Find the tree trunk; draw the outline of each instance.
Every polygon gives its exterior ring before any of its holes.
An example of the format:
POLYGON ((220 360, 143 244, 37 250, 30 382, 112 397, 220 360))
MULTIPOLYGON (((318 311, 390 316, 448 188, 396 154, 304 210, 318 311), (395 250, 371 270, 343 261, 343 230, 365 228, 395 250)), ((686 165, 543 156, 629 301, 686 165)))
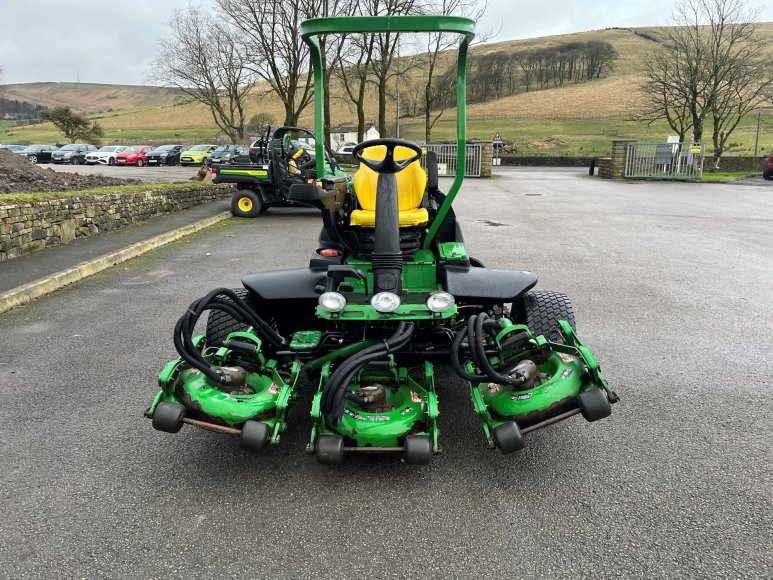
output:
POLYGON ((381 138, 387 137, 388 133, 386 125, 386 100, 387 96, 386 77, 379 78, 378 87, 378 128, 381 138))

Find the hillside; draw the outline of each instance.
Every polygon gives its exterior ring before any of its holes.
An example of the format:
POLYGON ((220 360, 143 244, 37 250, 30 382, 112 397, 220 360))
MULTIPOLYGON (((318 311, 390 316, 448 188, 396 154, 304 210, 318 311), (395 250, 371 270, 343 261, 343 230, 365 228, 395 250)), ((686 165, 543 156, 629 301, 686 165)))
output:
POLYGON ((72 83, 43 82, 22 84, 5 85, 4 89, 6 98, 29 102, 47 107, 62 106, 70 106, 78 112, 89 114, 105 111, 157 106, 169 102, 174 99, 176 91, 159 87, 86 83, 72 83))
MULTIPOLYGON (((615 28, 594 31, 480 45, 473 48, 473 54, 549 47, 568 42, 607 41, 615 48, 619 55, 613 70, 600 80, 514 95, 497 100, 468 106, 468 136, 490 139, 496 131, 519 145, 519 151, 528 154, 532 143, 537 154, 602 154, 609 149, 609 139, 614 136, 644 139, 662 139, 671 132, 665 124, 657 123, 650 127, 636 121, 640 112, 636 87, 642 58, 659 43, 663 28, 615 28), (551 139, 552 146, 546 149, 539 142, 551 139)), ((155 142, 162 140, 212 141, 218 131, 207 109, 200 105, 175 103, 173 91, 152 87, 57 83, 35 83, 8 86, 8 97, 49 105, 68 104, 77 109, 93 113, 105 129, 110 142, 140 140, 155 142)), ((7 129, 0 131, 0 142, 27 141, 47 142, 58 138, 53 127, 42 125, 28 129, 7 129)), ((331 92, 333 99, 333 124, 354 124, 355 112, 340 86, 333 84, 331 92)), ((260 112, 269 112, 280 123, 284 115, 279 101, 271 96, 250 101, 247 116, 260 112)), ((753 150, 754 137, 750 119, 746 119, 737 132, 738 139, 730 153, 747 153, 753 150)), ((433 131, 433 140, 450 139, 454 133, 455 110, 451 109, 445 112, 433 131)), ((400 120, 401 136, 418 140, 423 139, 423 118, 404 118, 400 120)), ((414 70, 401 76, 401 100, 410 99, 421 79, 414 70)), ((773 144, 773 133, 768 140, 767 130, 773 123, 773 114, 763 113, 762 150, 773 144)), ((375 93, 367 98, 366 113, 369 122, 377 118, 375 93)), ((760 32, 769 47, 773 42, 773 23, 763 23, 760 32)), ((300 123, 309 127, 313 122, 313 109, 309 106, 301 117, 300 123)), ((388 115, 393 124, 395 116, 395 101, 388 104, 388 115)), ((444 56, 449 64, 454 56, 450 53, 444 56)))

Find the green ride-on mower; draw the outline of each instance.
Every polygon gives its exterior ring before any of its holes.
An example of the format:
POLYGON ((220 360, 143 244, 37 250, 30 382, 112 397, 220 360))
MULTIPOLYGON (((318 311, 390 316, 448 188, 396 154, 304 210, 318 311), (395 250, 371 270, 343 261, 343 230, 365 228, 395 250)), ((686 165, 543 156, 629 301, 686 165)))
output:
MULTIPOLYGON (((449 365, 468 387, 474 412, 480 417, 487 446, 509 453, 523 448, 525 434, 580 413, 589 422, 607 417, 617 399, 600 373, 596 357, 577 339, 572 306, 564 294, 533 290, 538 276, 528 271, 489 268, 468 255, 452 203, 461 186, 464 172, 459 170, 448 193, 439 190, 435 155, 426 153, 425 170, 420 166, 421 149, 409 141, 381 139, 359 144, 352 153, 360 164, 351 188, 345 179, 325 172, 322 142, 316 142, 317 182, 293 184, 287 196, 294 203, 318 208, 322 214, 322 229, 308 267, 246 275, 239 290, 216 289, 192 304, 175 326, 175 345, 180 356, 160 373, 160 391, 146 413, 156 429, 176 433, 185 423, 239 436, 242 448, 256 450, 278 442, 286 426, 288 406, 297 396, 302 370, 318 384, 311 406, 313 425, 307 450, 323 463, 339 463, 347 453, 397 453, 409 464, 427 464, 439 449, 438 417, 444 395, 435 387, 435 365, 449 365), (209 311, 205 335, 193 338, 194 326, 204 312, 209 311)), ((457 168, 465 167, 465 76, 467 48, 474 34, 474 21, 460 17, 327 17, 305 21, 301 36, 310 46, 314 69, 316 134, 323 134, 323 80, 318 36, 339 33, 445 32, 461 34, 457 71, 457 168)))

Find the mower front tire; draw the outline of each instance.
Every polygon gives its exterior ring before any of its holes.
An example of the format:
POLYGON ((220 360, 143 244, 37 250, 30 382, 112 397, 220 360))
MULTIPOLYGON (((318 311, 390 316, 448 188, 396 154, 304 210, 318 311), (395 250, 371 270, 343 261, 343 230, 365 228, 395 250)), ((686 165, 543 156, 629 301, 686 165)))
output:
POLYGON ((179 432, 183 425, 183 420, 185 413, 185 407, 182 405, 165 401, 161 401, 155 408, 152 418, 152 425, 154 429, 169 433, 175 433, 179 432))
POLYGON ((342 463, 344 454, 344 439, 339 435, 322 435, 317 439, 315 454, 318 462, 325 464, 333 464, 342 463))
POLYGON ((529 291, 524 296, 524 306, 527 326, 536 336, 543 335, 549 338, 559 332, 558 320, 564 320, 569 323, 573 330, 576 330, 575 318, 571 302, 565 294, 549 291, 529 291))
POLYGON ((430 463, 432 458, 432 447, 429 436, 411 435, 406 437, 404 448, 404 459, 407 464, 418 465, 426 465, 430 463))
POLYGON ((588 422, 596 421, 607 417, 611 415, 611 405, 606 392, 600 388, 593 388, 579 394, 577 398, 581 413, 588 422))
POLYGON ((242 427, 239 445, 241 449, 249 451, 260 451, 265 448, 269 440, 270 434, 270 428, 266 423, 259 421, 247 420, 242 427))
POLYGON ((523 449, 525 445, 522 434, 518 425, 515 421, 509 421, 496 426, 493 431, 493 436, 497 446, 503 454, 509 454, 523 449))
POLYGON ((245 189, 238 189, 232 197, 231 209, 234 216, 248 218, 253 218, 259 215, 262 211, 264 204, 259 194, 251 190, 245 189))

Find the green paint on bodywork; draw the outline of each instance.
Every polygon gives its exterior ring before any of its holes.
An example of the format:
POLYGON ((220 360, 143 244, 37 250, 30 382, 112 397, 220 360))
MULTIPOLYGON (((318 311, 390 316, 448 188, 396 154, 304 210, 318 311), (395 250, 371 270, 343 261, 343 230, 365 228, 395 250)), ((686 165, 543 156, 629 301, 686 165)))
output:
POLYGON ((462 260, 468 258, 464 244, 459 242, 447 242, 445 243, 438 244, 438 251, 440 259, 449 261, 462 260))
POLYGON ((309 350, 318 346, 322 336, 322 332, 317 330, 310 331, 303 331, 295 332, 292 337, 292 340, 289 346, 290 350, 309 350))
POLYGON ((219 178, 232 176, 251 177, 260 180, 268 180, 269 174, 267 169, 254 170, 242 169, 227 169, 221 167, 218 171, 219 178))
MULTIPOLYGON (((437 267, 432 252, 428 250, 421 250, 416 253, 413 261, 403 263, 403 281, 404 293, 401 297, 401 305, 394 313, 380 313, 370 306, 371 295, 365 295, 365 282, 356 278, 349 278, 345 280, 353 285, 353 291, 343 293, 347 300, 347 305, 344 310, 338 313, 331 313, 317 305, 316 313, 318 317, 328 320, 358 321, 401 320, 441 320, 456 317, 458 310, 455 304, 444 313, 434 313, 425 306, 430 293, 444 289, 437 279, 437 267)), ((371 290, 374 286, 371 262, 353 258, 347 258, 346 263, 359 269, 366 276, 368 289, 371 290)))
MULTIPOLYGON (((506 421, 524 419, 531 413, 544 411, 554 405, 563 401, 576 398, 581 392, 599 387, 609 393, 607 383, 600 374, 597 360, 591 351, 581 343, 567 321, 559 321, 559 326, 564 342, 550 342, 543 335, 530 338, 531 344, 538 349, 547 348, 550 352, 549 358, 538 366, 538 371, 551 377, 543 383, 530 389, 518 390, 510 386, 491 383, 468 383, 472 402, 476 413, 481 419, 488 446, 494 449, 495 445, 492 433, 495 428, 506 421)), ((514 324, 502 317, 501 322, 505 328, 497 335, 496 340, 500 344, 508 335, 523 332, 531 333, 526 326, 514 324)), ((472 364, 468 363, 465 368, 468 373, 475 373, 472 364)), ((503 353, 505 360, 511 357, 507 353, 503 353)))
POLYGON ((437 425, 438 407, 431 363, 425 362, 422 384, 409 377, 407 369, 402 367, 389 370, 361 370, 347 388, 356 392, 361 386, 377 383, 390 387, 387 391, 387 400, 393 409, 380 412, 364 412, 354 401, 346 400, 343 418, 336 428, 328 417, 320 414, 322 390, 330 375, 330 363, 324 366, 320 380, 319 389, 313 400, 311 414, 314 424, 310 446, 314 447, 317 437, 328 434, 337 434, 343 436, 348 446, 365 447, 402 447, 406 435, 412 434, 430 436, 434 453, 438 453, 438 430, 437 425))
POLYGON ((304 370, 315 371, 323 367, 325 364, 339 359, 348 357, 368 347, 378 343, 380 341, 374 340, 367 340, 356 343, 354 343, 313 360, 307 362, 304 366, 304 370))
MULTIPOLYGON (((216 421, 227 426, 238 428, 247 420, 259 420, 267 424, 271 430, 270 443, 278 443, 280 434, 286 427, 286 416, 290 401, 294 395, 302 366, 297 361, 290 363, 289 371, 284 377, 279 371, 275 360, 265 361, 260 351, 249 357, 223 346, 218 348, 205 348, 202 355, 216 370, 220 366, 243 366, 247 371, 246 384, 253 392, 249 394, 227 393, 218 388, 212 381, 197 369, 192 369, 183 359, 176 359, 167 364, 159 377, 160 389, 147 413, 150 417, 161 400, 186 405, 186 414, 207 421, 216 421)), ((228 335, 224 345, 235 339, 252 341, 260 348, 260 339, 250 332, 235 332, 228 335)), ((197 337, 193 343, 199 347, 203 344, 203 337, 197 337)))
POLYGON ((380 321, 442 320, 455 317, 459 311, 455 304, 445 312, 437 313, 428 309, 425 303, 419 302, 423 297, 425 301, 428 296, 424 295, 410 295, 403 297, 407 302, 399 306, 396 311, 388 313, 379 312, 369 304, 348 304, 341 312, 331 313, 318 305, 315 312, 319 318, 330 320, 349 321, 380 321))

